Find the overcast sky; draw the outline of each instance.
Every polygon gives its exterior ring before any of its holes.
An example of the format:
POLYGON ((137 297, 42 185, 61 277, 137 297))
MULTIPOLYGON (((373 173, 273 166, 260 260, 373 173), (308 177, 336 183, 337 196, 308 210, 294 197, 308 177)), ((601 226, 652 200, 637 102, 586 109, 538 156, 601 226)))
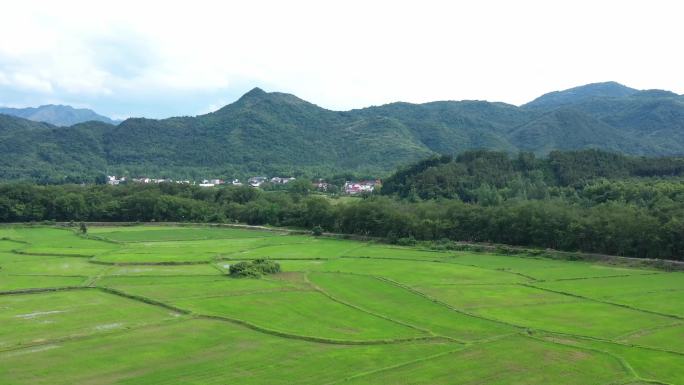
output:
POLYGON ((640 89, 661 88, 684 94, 684 8, 679 1, 612 1, 608 0, 538 1, 521 0, 483 1, 320 1, 128 1, 20 1, 4 1, 0 26, 0 106, 28 106, 56 103, 92 108, 101 113, 118 118, 132 116, 160 117, 203 114, 229 103, 253 87, 291 93, 326 108, 343 110, 398 101, 421 102, 440 100, 477 99, 522 104, 546 92, 593 82, 612 80, 640 89))

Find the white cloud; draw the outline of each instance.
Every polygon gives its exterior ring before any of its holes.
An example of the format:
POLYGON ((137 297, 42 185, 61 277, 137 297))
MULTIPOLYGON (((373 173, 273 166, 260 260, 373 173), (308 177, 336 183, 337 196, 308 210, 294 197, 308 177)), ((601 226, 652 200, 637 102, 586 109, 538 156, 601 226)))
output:
POLYGON ((112 114, 180 115, 203 112, 257 85, 270 90, 290 92, 328 108, 345 109, 400 100, 419 102, 443 99, 486 99, 521 104, 547 91, 598 81, 615 80, 637 88, 665 88, 684 94, 684 53, 679 49, 681 32, 679 17, 683 10, 678 1, 576 1, 570 2, 485 0, 476 2, 427 0, 419 2, 397 1, 241 1, 145 2, 124 0, 116 2, 68 1, 55 2, 23 1, 4 6, 0 35, 0 102, 20 94, 27 103, 38 104, 48 95, 89 105, 112 114))
POLYGON ((48 94, 53 92, 53 87, 49 80, 41 78, 32 74, 28 73, 17 72, 11 75, 8 83, 12 86, 14 86, 20 89, 30 91, 35 91, 41 93, 46 93, 48 94))

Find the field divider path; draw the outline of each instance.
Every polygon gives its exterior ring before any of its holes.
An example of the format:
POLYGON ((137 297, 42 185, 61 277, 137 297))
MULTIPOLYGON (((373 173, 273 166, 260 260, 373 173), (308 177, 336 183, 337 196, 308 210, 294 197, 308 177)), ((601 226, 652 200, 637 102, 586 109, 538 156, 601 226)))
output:
POLYGON ((626 343, 614 340, 604 338, 581 335, 576 334, 559 332, 540 329, 530 329, 549 335, 553 335, 573 338, 598 342, 611 344, 629 348, 634 348, 658 352, 671 354, 684 357, 684 352, 675 351, 656 347, 642 345, 630 343, 626 343))
POLYGON ((445 356, 465 351, 474 347, 504 339, 512 336, 513 335, 518 335, 518 333, 514 333, 512 334, 508 334, 492 337, 474 342, 470 342, 465 344, 459 348, 423 357, 418 358, 414 360, 407 361, 393 365, 364 372, 355 374, 342 379, 326 383, 323 385, 334 385, 360 378, 412 365, 428 361, 445 356))
POLYGON ((95 286, 95 283, 101 279, 107 272, 111 271, 114 267, 115 266, 109 266, 104 268, 97 274, 88 278, 88 280, 83 284, 86 286, 95 286))
MULTIPOLYGON (((211 241, 214 240, 225 240, 236 239, 232 237, 202 238, 177 238, 159 239, 137 240, 129 240, 123 241, 90 234, 85 235, 81 234, 77 234, 77 235, 87 239, 95 240, 115 244, 121 244, 152 243, 177 242, 211 241)), ((239 239, 257 239, 272 238, 265 236, 253 236, 249 237, 242 237, 239 239)), ((280 236, 285 236, 289 234, 284 233, 280 236)))
POLYGON ((89 278, 89 276, 81 275, 72 275, 50 274, 39 274, 25 273, 27 274, 19 273, 9 273, 11 274, 7 274, 7 276, 18 277, 54 277, 75 278, 80 278, 85 279, 89 278))
POLYGON ((424 297, 429 300, 439 304, 459 313, 476 318, 509 326, 520 330, 522 331, 527 329, 528 333, 523 335, 531 335, 532 332, 539 332, 576 338, 585 339, 616 344, 629 347, 637 347, 649 350, 657 351, 684 356, 684 353, 663 349, 649 347, 641 345, 620 343, 620 342, 614 340, 589 336, 555 331, 515 324, 497 319, 486 317, 463 310, 459 309, 419 291, 411 287, 385 277, 376 277, 379 279, 390 283, 424 297))
MULTIPOLYGON (((551 340, 536 336, 529 335, 528 338, 531 338, 549 343, 575 348, 585 350, 601 353, 611 357, 618 361, 622 367, 630 373, 636 381, 660 385, 677 385, 675 384, 642 377, 633 367, 628 361, 619 355, 608 351, 597 348, 573 344, 568 343, 564 343, 558 340, 551 340)), ((644 347, 632 345, 626 345, 612 341, 604 340, 588 337, 583 337, 577 336, 581 339, 597 340, 606 343, 644 349, 650 349, 644 347)), ((624 382, 624 384, 632 384, 631 380, 628 382, 624 382)), ((552 335, 560 333, 549 333, 552 335)))
POLYGON ((572 293, 536 286, 532 284, 522 283, 518 283, 518 285, 522 286, 536 289, 548 292, 567 296, 572 297, 579 299, 588 301, 598 303, 619 307, 631 310, 645 313, 674 319, 684 321, 684 317, 676 315, 654 311, 643 309, 628 305, 616 303, 599 299, 584 296, 572 293))
POLYGON ((659 272, 651 272, 635 274, 610 275, 606 276, 579 277, 568 278, 546 279, 540 279, 535 282, 558 282, 567 281, 590 280, 596 279, 617 278, 624 278, 637 276, 658 275, 662 275, 668 273, 660 270, 659 272))
POLYGON ((486 317, 469 312, 462 309, 457 308, 449 304, 428 295, 411 287, 388 278, 384 277, 376 276, 377 279, 387 282, 403 289, 409 291, 426 299, 433 302, 443 306, 451 310, 467 316, 484 320, 497 323, 508 326, 518 329, 529 329, 528 327, 519 325, 496 319, 486 317))
POLYGON ((277 246, 298 245, 308 244, 310 242, 298 242, 286 243, 288 242, 280 243, 272 243, 261 245, 257 245, 253 247, 250 247, 233 252, 225 254, 219 253, 212 257, 212 261, 231 260, 245 260, 238 258, 231 258, 238 254, 269 247, 277 246))
POLYGON ((244 320, 223 316, 202 314, 196 313, 190 313, 197 318, 202 319, 218 320, 235 324, 263 333, 280 337, 319 343, 337 345, 379 345, 398 344, 411 342, 428 341, 444 341, 453 342, 446 338, 439 336, 422 336, 406 338, 388 339, 360 340, 344 340, 302 335, 289 333, 263 327, 244 320))
POLYGON ((175 312, 181 314, 188 315, 192 314, 192 312, 151 298, 138 295, 131 294, 120 290, 108 287, 96 286, 92 287, 106 293, 137 301, 140 302, 164 308, 175 312))
MULTIPOLYGON (((469 264, 451 261, 452 262, 446 262, 452 264, 477 268, 489 271, 501 272, 511 274, 522 277, 532 282, 540 281, 535 277, 522 273, 504 269, 490 268, 485 267, 472 264, 469 264)), ((457 259, 459 256, 454 257, 457 259)))
MULTIPOLYGON (((611 352, 606 351, 596 348, 578 345, 569 344, 565 344, 559 341, 555 340, 548 340, 538 336, 528 335, 527 337, 544 343, 553 344, 580 350, 588 351, 605 355, 617 361, 626 373, 632 376, 634 378, 632 380, 642 381, 644 380, 629 363, 622 357, 611 352)), ((665 385, 670 385, 668 384, 662 384, 665 385)))
POLYGON ((406 338, 388 339, 364 340, 345 340, 331 339, 312 336, 307 336, 284 332, 263 327, 244 320, 223 316, 204 314, 181 308, 151 298, 138 295, 130 294, 120 290, 107 287, 80 287, 84 289, 98 289, 106 293, 119 296, 151 305, 157 306, 183 315, 187 315, 202 319, 210 319, 228 322, 242 326, 260 332, 285 338, 296 339, 321 343, 341 345, 381 345, 401 343, 416 341, 450 341, 450 339, 444 337, 432 335, 406 338))
POLYGON ((452 340, 459 343, 465 343, 465 341, 461 341, 450 337, 439 335, 430 330, 397 320, 388 316, 371 311, 340 299, 332 295, 322 288, 309 280, 309 273, 304 275, 304 280, 316 291, 333 301, 370 315, 379 318, 425 333, 432 336, 438 336, 443 338, 452 340))
POLYGON ((444 259, 434 259, 407 258, 385 257, 381 257, 347 256, 342 255, 338 258, 357 259, 367 259, 390 260, 404 261, 421 262, 439 263, 453 265, 464 266, 489 271, 511 274, 522 277, 532 282, 536 282, 540 279, 520 273, 508 270, 489 268, 481 266, 456 262, 453 261, 454 258, 458 258, 458 256, 445 256, 444 259))
POLYGON ((107 243, 121 245, 125 245, 127 242, 115 240, 100 236, 91 234, 90 233, 86 234, 84 234, 74 231, 75 234, 80 237, 85 239, 99 241, 107 243))
POLYGON ((15 254, 21 255, 40 256, 53 257, 76 258, 80 258, 89 259, 94 257, 96 255, 76 254, 52 253, 44 253, 28 252, 18 249, 14 249, 10 251, 15 254))
POLYGON ((581 339, 614 344, 627 347, 631 347, 683 356, 684 356, 684 353, 676 351, 641 345, 628 343, 623 343, 611 339, 595 337, 577 334, 554 331, 515 324, 474 314, 454 307, 437 299, 431 297, 408 286, 384 277, 378 277, 378 278, 394 284, 405 289, 413 292, 457 312, 470 316, 481 319, 506 325, 528 331, 528 333, 522 335, 531 335, 532 332, 538 332, 555 335, 571 337, 581 339))
POLYGON ((641 335, 639 334, 647 333, 659 330, 672 328, 684 325, 684 323, 680 322, 675 322, 675 323, 664 325, 656 326, 651 328, 647 328, 630 332, 614 337, 617 341, 623 341, 631 337, 641 335))
POLYGON ((82 286, 63 286, 59 287, 37 288, 25 288, 13 290, 4 291, 0 291, 0 296, 7 295, 16 295, 35 294, 55 292, 68 291, 82 290, 95 289, 94 287, 82 286))
POLYGON ((332 382, 328 382, 322 385, 335 385, 357 379, 388 371, 389 371, 416 364, 439 358, 445 356, 463 351, 469 348, 469 346, 462 346, 461 348, 435 354, 404 362, 389 366, 376 369, 369 371, 358 373, 332 382))
POLYGON ((116 262, 93 260, 92 259, 87 262, 93 264, 111 266, 178 266, 201 265, 205 265, 213 263, 209 260, 203 261, 172 261, 150 262, 116 262))

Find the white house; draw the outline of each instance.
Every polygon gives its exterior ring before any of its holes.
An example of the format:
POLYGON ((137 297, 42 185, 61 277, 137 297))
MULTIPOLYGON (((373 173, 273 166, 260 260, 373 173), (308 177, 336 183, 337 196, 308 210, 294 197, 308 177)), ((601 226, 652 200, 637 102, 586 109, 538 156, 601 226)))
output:
POLYGON ((259 187, 269 179, 267 177, 259 176, 257 177, 253 177, 248 180, 249 185, 253 187, 259 187))

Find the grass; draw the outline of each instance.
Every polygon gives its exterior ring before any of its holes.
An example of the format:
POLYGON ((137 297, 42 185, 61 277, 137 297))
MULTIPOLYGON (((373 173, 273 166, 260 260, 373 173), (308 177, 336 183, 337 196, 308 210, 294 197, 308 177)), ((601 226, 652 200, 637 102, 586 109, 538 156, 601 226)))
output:
POLYGON ((478 283, 493 284, 523 282, 528 282, 526 278, 516 275, 498 271, 446 263, 430 262, 418 262, 406 260, 389 260, 365 258, 341 258, 325 261, 281 261, 285 271, 312 271, 354 273, 377 276, 381 276, 410 285, 431 284, 457 284, 478 283))
POLYGON ((87 259, 75 257, 47 257, 38 259, 30 256, 23 256, 24 258, 14 260, 6 263, 2 263, 2 273, 16 275, 44 275, 67 276, 85 276, 96 275, 103 271, 106 267, 101 265, 91 264, 87 259))
POLYGON ((633 344, 678 352, 684 354, 684 347, 681 342, 684 341, 684 324, 678 324, 673 326, 660 328, 656 328, 652 330, 647 330, 621 338, 621 342, 629 344, 633 344))
POLYGON ((0 274, 0 292, 33 289, 50 288, 70 286, 79 286, 85 283, 87 277, 75 277, 53 276, 20 276, 0 274))
POLYGON ((422 361, 389 370, 381 371, 352 379, 348 384, 421 384, 428 385, 451 384, 525 385, 530 384, 613 384, 630 379, 630 374, 624 370, 618 361, 607 355, 595 352, 546 343, 522 337, 514 337, 476 346, 430 360, 422 361))
POLYGON ((273 384, 321 384, 335 381, 346 376, 413 360, 417 357, 430 356, 459 348, 457 344, 416 342, 391 345, 353 346, 322 344, 277 337, 223 322, 210 320, 191 320, 168 325, 134 330, 125 334, 116 334, 48 346, 38 349, 0 354, 0 383, 11 385, 20 384, 45 385, 96 384, 187 384, 204 385, 237 383, 246 385, 273 384))
POLYGON ((156 226, 92 227, 88 239, 68 229, 37 227, 0 227, 0 346, 0 384, 265 384, 563 384, 684 384, 684 273, 671 273, 590 263, 480 253, 442 252, 335 239, 229 228, 156 226), (259 279, 235 279, 226 274, 232 262, 267 257, 279 261, 284 272, 259 279))
POLYGON ((516 306, 507 306, 477 309, 474 313, 490 318, 532 328, 570 334, 602 338, 612 338, 643 329, 671 324, 673 320, 665 317, 595 302, 590 302, 579 300, 571 301, 564 303, 558 303, 516 306))
POLYGON ((320 259, 335 258, 348 253, 364 245, 344 240, 324 239, 314 239, 300 244, 293 244, 279 245, 260 247, 240 252, 232 256, 232 258, 243 259, 267 258, 274 259, 320 259))
POLYGON ((369 311, 425 330, 429 330, 437 334, 461 340, 477 340, 514 332, 513 328, 493 322, 465 315, 435 302, 427 301, 424 297, 373 277, 355 275, 331 273, 315 273, 310 275, 310 280, 331 296, 369 311))
MULTIPOLYGON (((584 339, 578 339, 562 338, 561 342, 568 345, 594 349, 611 355, 622 361, 634 374, 638 380, 651 383, 672 384, 684 384, 684 373, 681 369, 684 365, 684 355, 672 353, 655 349, 649 349, 639 348, 603 341, 584 339)), ((557 338, 549 337, 549 340, 558 340, 557 338)))
POLYGON ((69 229, 61 229, 45 227, 25 228, 20 227, 18 228, 5 228, 0 231, 0 238, 5 237, 17 241, 25 242, 26 244, 17 248, 22 252, 35 254, 91 256, 99 254, 117 248, 117 245, 95 240, 87 239, 79 236, 73 231, 69 229))
POLYGON ((358 341, 369 340, 402 339, 423 336, 427 333, 369 314, 337 302, 333 302, 320 293, 312 291, 275 291, 237 296, 232 296, 173 301, 174 305, 203 314, 222 316, 247 322, 262 328, 284 333, 325 339, 358 341))
POLYGON ((106 277, 101 279, 97 282, 98 286, 117 289, 132 294, 163 301, 192 300, 206 298, 246 295, 256 293, 271 292, 296 289, 296 286, 290 285, 283 282, 260 279, 236 279, 216 275, 218 276, 168 276, 146 277, 130 276, 106 277))
POLYGON ((178 315, 167 310, 147 305, 92 289, 48 293, 5 296, 0 297, 0 306, 3 310, 0 314, 0 351, 20 345, 42 344, 55 340, 85 336, 117 330, 123 330, 142 325, 176 318, 178 315))
POLYGON ((485 254, 458 253, 452 262, 511 272, 525 275, 537 280, 552 280, 618 276, 648 274, 653 271, 596 264, 585 262, 564 261, 529 257, 516 257, 485 254))
POLYGON ((217 275, 221 273, 220 269, 210 264, 200 264, 196 265, 140 265, 114 266, 106 269, 106 276, 165 276, 188 275, 217 275))
POLYGON ((495 307, 512 307, 554 303, 577 302, 576 298, 525 286, 510 284, 504 285, 433 285, 419 286, 417 290, 457 308, 471 311, 495 307))
POLYGON ((257 231, 229 228, 216 228, 210 227, 198 228, 159 226, 133 226, 125 228, 95 227, 89 230, 90 233, 103 238, 116 241, 125 242, 173 241, 194 240, 205 240, 224 239, 247 238, 256 238, 276 236, 280 233, 265 231, 257 231))
POLYGON ((108 263, 187 263, 208 262, 222 258, 228 258, 243 251, 250 250, 272 245, 289 244, 296 244, 311 241, 309 237, 291 236, 273 236, 271 237, 240 237, 232 239, 202 240, 187 241, 143 242, 128 243, 120 246, 116 249, 105 252, 96 256, 93 260, 108 263))
POLYGON ((416 259, 423 260, 440 260, 446 258, 453 257, 454 253, 449 253, 426 250, 420 250, 413 248, 393 246, 391 247, 383 245, 370 244, 362 247, 355 248, 344 254, 346 256, 376 258, 401 259, 408 259, 412 260, 416 259))

